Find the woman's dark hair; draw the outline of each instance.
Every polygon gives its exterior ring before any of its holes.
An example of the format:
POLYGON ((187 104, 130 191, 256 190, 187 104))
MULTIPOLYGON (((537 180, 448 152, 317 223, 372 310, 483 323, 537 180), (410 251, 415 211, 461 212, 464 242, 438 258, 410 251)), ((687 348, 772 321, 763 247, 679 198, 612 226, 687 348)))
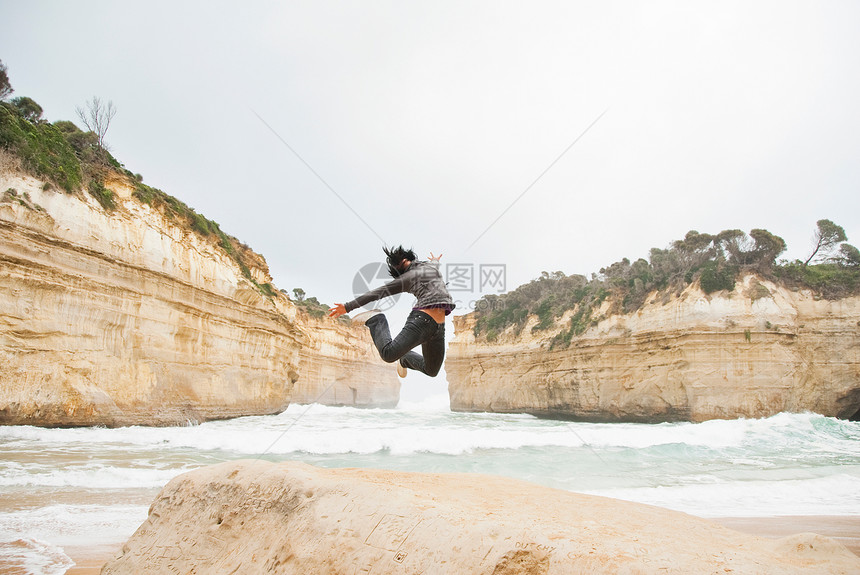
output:
POLYGON ((401 262, 405 259, 411 262, 416 259, 416 255, 412 249, 404 249, 402 245, 395 247, 389 248, 383 246, 383 250, 386 255, 389 274, 394 278, 399 277, 405 270, 400 268, 401 262))

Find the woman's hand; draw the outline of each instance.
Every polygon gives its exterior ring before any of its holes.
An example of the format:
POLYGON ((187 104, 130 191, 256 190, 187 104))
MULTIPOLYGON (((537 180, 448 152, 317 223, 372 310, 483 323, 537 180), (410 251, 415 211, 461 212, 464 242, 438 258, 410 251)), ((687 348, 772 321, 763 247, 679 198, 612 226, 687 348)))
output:
POLYGON ((330 308, 328 316, 334 318, 338 318, 346 314, 347 312, 344 305, 345 304, 337 303, 334 307, 330 308))
POLYGON ((429 260, 432 261, 438 262, 440 261, 443 254, 439 254, 439 256, 434 256, 432 252, 430 252, 429 260))

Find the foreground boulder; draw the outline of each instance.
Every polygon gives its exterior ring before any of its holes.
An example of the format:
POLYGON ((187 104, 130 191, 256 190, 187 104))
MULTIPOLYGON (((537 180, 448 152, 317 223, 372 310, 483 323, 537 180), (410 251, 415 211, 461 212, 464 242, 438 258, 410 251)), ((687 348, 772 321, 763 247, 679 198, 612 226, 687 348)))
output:
POLYGON ((702 519, 661 508, 557 490, 505 478, 467 474, 424 474, 362 469, 322 469, 294 462, 239 461, 222 464, 179 475, 162 490, 141 527, 124 546, 121 554, 103 568, 103 575, 130 573, 191 573, 402 574, 437 573, 463 574, 640 573, 860 573, 860 559, 834 541, 810 533, 775 541, 739 533, 702 519))

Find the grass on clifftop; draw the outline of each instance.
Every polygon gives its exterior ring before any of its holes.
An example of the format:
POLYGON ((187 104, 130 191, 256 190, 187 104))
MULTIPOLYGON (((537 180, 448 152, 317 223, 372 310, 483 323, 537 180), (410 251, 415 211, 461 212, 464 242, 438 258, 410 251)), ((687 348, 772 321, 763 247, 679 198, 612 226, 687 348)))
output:
POLYGON ((475 334, 493 342, 504 330, 513 326, 516 334, 520 333, 530 316, 538 320, 532 331, 546 330, 568 311, 574 311, 568 326, 552 340, 552 347, 565 346, 600 320, 595 314, 605 301, 611 301, 610 313, 630 313, 640 309, 650 294, 661 291, 666 298, 697 282, 705 293, 733 290, 739 274, 751 272, 790 289, 811 289, 821 298, 836 299, 860 294, 860 252, 848 243, 843 229, 828 220, 819 220, 816 238, 820 241, 814 253, 820 263, 799 262, 775 261, 786 248, 785 240, 762 229, 752 230, 749 235, 739 230, 728 230, 712 235, 692 231, 666 249, 652 248, 648 260, 641 258, 632 263, 626 258, 600 270, 589 279, 581 275, 566 275, 562 272, 548 273, 504 295, 487 295, 477 302, 475 334))
POLYGON ((45 122, 33 122, 22 117, 12 105, 7 103, 0 103, 0 147, 5 148, 21 159, 24 168, 35 175, 52 182, 68 193, 80 191, 84 182, 84 173, 80 159, 61 131, 55 125, 45 122))

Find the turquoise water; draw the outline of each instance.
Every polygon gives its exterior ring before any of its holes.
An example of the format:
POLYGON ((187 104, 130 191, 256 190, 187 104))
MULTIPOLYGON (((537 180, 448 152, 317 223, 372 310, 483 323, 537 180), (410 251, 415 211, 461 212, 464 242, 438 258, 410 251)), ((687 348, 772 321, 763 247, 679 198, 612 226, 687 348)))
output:
POLYGON ((128 538, 145 518, 148 507, 160 488, 175 475, 206 465, 234 459, 297 460, 324 467, 371 467, 424 472, 472 472, 509 476, 560 489, 602 495, 667 507, 702 516, 856 515, 860 521, 860 424, 811 414, 781 414, 767 419, 661 424, 591 424, 543 420, 524 415, 451 413, 445 396, 382 411, 293 405, 284 414, 208 423, 192 427, 45 429, 24 426, 0 428, 0 560, 27 562, 32 573, 63 573, 70 564, 64 548, 91 545, 94 541, 121 542, 128 538))

